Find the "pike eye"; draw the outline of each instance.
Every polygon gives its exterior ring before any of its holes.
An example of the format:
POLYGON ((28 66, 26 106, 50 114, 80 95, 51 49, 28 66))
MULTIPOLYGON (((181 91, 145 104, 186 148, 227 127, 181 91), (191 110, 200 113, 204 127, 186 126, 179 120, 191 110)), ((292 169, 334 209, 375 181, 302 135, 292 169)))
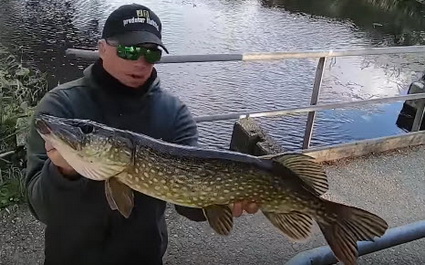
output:
POLYGON ((86 124, 82 125, 79 126, 79 127, 81 131, 85 134, 89 134, 93 132, 94 130, 94 126, 86 124))

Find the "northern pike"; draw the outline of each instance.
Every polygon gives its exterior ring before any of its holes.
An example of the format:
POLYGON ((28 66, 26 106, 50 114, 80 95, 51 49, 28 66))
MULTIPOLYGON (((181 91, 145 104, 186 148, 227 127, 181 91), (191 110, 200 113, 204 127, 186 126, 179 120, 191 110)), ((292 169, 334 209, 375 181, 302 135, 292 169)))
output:
POLYGON ((178 205, 202 209, 209 225, 220 235, 228 235, 233 227, 233 214, 229 205, 239 201, 255 202, 268 220, 284 234, 295 241, 303 241, 309 238, 312 232, 313 219, 315 220, 337 259, 348 265, 355 264, 358 256, 357 241, 370 240, 383 235, 388 227, 386 221, 374 214, 362 209, 330 201, 321 197, 328 189, 327 175, 321 165, 315 162, 313 157, 294 152, 260 157, 224 150, 211 150, 193 146, 178 145, 126 130, 113 128, 97 122, 81 119, 68 119, 42 114, 35 119, 35 127, 42 138, 50 143, 78 173, 89 179, 105 182, 105 195, 111 208, 118 211, 128 219, 133 206, 134 191, 178 205))

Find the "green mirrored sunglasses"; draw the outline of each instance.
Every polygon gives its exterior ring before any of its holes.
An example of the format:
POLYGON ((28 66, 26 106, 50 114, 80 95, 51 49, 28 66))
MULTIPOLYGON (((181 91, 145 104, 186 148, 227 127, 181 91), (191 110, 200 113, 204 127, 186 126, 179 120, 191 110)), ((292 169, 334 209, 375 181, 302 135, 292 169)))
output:
POLYGON ((137 60, 142 56, 144 57, 147 62, 152 63, 152 64, 157 62, 161 59, 162 53, 163 52, 159 49, 155 48, 148 48, 134 45, 130 46, 118 45, 117 48, 117 55, 121 58, 128 60, 137 60))

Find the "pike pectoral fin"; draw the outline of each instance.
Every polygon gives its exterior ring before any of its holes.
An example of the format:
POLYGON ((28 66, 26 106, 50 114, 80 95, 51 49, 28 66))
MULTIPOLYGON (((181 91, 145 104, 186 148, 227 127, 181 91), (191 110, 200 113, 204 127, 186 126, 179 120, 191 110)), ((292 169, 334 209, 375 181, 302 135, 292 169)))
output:
POLYGON ((112 192, 109 184, 109 180, 106 180, 105 183, 105 193, 107 200, 107 201, 109 205, 112 210, 117 210, 118 208, 117 204, 116 204, 114 199, 112 197, 112 192))
POLYGON ((210 225, 218 234, 222 235, 226 235, 230 234, 231 231, 233 226, 233 214, 229 206, 225 205, 212 205, 203 209, 205 215, 210 225))
POLYGON ((272 224, 278 228, 285 234, 292 239, 296 241, 301 241, 306 239, 310 236, 313 223, 313 221, 311 217, 305 214, 299 212, 279 213, 263 212, 264 215, 269 219, 272 224))
POLYGON ((130 215, 134 205, 134 196, 133 192, 130 187, 120 182, 116 178, 112 177, 105 181, 105 192, 107 200, 112 210, 118 210, 124 217, 128 218, 130 215))

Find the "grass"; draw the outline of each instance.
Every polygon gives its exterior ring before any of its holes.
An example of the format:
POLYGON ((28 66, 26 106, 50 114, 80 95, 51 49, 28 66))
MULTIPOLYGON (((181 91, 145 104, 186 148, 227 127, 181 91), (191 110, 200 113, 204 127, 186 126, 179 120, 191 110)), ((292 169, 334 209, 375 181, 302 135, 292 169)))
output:
POLYGON ((25 157, 26 153, 25 146, 25 132, 28 131, 28 119, 32 114, 35 106, 48 89, 47 79, 44 74, 37 70, 28 67, 24 67, 21 60, 16 56, 11 54, 5 47, 0 45, 0 210, 17 203, 25 202, 24 180, 26 161, 25 157))

